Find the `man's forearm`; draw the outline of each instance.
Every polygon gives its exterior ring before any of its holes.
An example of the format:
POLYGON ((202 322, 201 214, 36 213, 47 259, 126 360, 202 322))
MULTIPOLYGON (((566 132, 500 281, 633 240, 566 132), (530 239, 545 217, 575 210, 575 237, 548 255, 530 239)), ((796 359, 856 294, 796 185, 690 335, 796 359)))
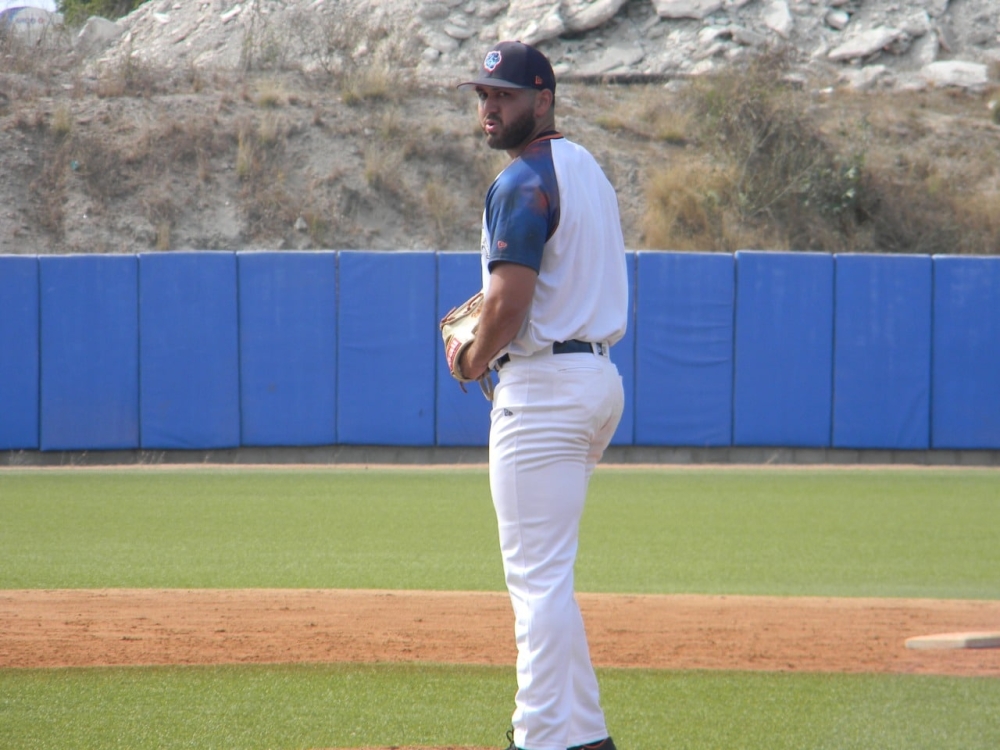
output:
POLYGON ((477 378, 484 374, 489 364, 503 348, 513 340, 520 330, 529 311, 538 274, 528 267, 507 263, 496 267, 491 276, 491 282, 484 301, 483 310, 475 340, 462 356, 460 363, 464 376, 471 378, 477 378))

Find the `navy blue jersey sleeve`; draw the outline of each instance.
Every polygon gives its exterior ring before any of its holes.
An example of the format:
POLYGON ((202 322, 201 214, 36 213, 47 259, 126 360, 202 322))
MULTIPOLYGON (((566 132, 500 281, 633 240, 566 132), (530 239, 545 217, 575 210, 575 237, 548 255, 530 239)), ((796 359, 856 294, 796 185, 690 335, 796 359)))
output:
POLYGON ((499 175, 491 187, 486 197, 485 216, 490 245, 488 252, 489 267, 498 262, 511 262, 530 267, 536 271, 540 270, 544 245, 554 232, 558 224, 559 210, 559 194, 548 139, 532 144, 499 175))

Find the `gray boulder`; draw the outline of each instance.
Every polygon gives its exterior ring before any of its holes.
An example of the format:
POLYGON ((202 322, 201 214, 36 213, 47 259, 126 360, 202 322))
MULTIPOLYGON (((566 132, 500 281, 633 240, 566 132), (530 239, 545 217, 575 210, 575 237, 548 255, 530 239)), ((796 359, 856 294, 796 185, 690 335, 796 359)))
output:
POLYGON ((111 21, 99 16, 90 16, 74 40, 74 47, 77 52, 84 55, 94 54, 107 48, 119 39, 125 31, 123 27, 111 21))

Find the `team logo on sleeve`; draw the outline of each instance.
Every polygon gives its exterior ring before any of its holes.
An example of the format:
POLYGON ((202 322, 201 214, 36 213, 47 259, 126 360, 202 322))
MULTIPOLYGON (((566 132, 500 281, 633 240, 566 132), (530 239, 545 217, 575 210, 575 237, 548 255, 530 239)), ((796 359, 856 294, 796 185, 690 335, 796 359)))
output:
POLYGON ((483 66, 487 71, 492 73, 502 60, 501 52, 495 50, 488 53, 483 63, 483 66))

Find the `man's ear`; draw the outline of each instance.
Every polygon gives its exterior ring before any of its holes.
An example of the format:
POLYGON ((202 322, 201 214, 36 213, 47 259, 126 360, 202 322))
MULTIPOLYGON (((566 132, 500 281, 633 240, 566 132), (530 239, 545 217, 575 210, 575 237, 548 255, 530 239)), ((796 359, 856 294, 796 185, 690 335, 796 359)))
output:
POLYGON ((541 89, 535 99, 535 111, 536 117, 541 117, 551 111, 554 99, 554 93, 549 89, 541 89))

